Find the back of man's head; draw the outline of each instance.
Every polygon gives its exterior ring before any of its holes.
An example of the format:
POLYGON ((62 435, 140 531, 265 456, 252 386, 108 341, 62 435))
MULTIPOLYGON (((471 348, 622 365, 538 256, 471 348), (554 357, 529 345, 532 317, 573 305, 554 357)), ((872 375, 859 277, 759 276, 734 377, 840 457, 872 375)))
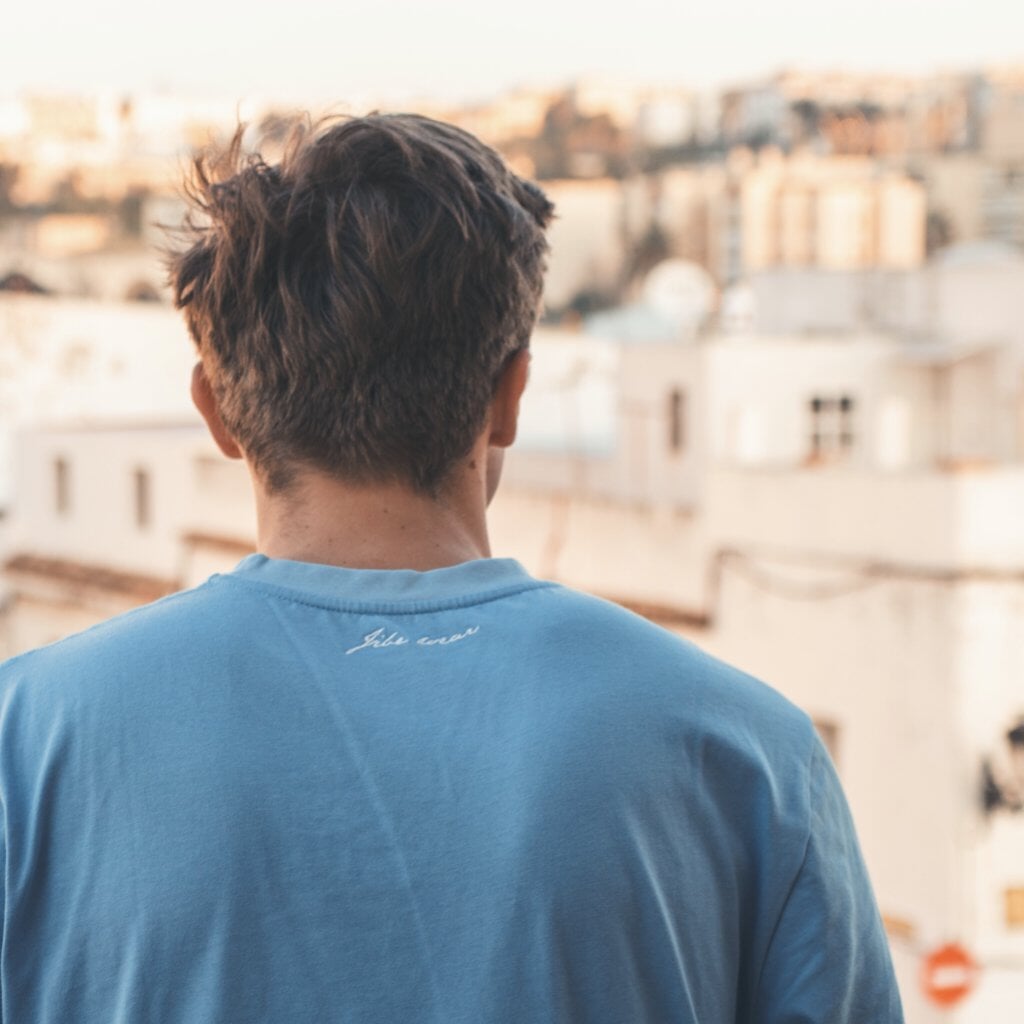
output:
POLYGON ((468 453, 484 426, 496 383, 511 355, 527 346, 539 308, 547 244, 543 233, 554 210, 539 188, 513 175, 495 152, 464 131, 419 115, 375 115, 297 129, 278 165, 243 153, 241 131, 224 153, 198 159, 188 193, 197 212, 186 229, 186 246, 169 260, 172 285, 204 364, 224 425, 272 491, 286 489, 296 467, 305 466, 357 483, 398 481, 426 493, 437 493, 456 462, 468 453))

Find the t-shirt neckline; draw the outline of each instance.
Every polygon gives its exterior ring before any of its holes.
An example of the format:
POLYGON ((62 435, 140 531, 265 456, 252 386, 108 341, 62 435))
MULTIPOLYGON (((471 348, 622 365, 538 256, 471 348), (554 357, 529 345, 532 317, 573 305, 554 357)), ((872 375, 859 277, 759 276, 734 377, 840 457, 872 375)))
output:
POLYGON ((549 585, 533 578, 517 560, 510 558, 482 558, 428 571, 400 569, 355 569, 323 564, 274 558, 257 553, 246 557, 224 578, 290 594, 296 599, 329 607, 355 611, 369 610, 416 611, 464 606, 491 600, 522 590, 549 585))

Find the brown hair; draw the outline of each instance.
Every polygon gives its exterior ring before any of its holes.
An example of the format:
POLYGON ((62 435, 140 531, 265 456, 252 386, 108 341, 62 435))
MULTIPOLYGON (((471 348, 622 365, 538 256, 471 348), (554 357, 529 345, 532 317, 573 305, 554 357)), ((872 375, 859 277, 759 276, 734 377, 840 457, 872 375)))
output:
POLYGON ((171 285, 202 359, 226 427, 274 491, 288 486, 295 464, 306 464, 354 481, 400 480, 435 495, 454 464, 468 453, 482 428, 500 374, 510 356, 527 345, 538 314, 552 205, 537 187, 515 176, 492 149, 456 127, 411 114, 376 115, 297 127, 279 164, 243 153, 241 127, 225 151, 197 158, 186 191, 193 207, 183 230, 185 245, 169 256, 171 285))

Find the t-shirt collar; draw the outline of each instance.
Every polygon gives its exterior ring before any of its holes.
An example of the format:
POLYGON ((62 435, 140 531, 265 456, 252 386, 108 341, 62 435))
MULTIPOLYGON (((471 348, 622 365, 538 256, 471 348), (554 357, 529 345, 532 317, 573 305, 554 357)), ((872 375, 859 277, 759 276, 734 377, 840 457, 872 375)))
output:
POLYGON ((532 578, 517 560, 509 558, 485 558, 427 571, 403 570, 352 569, 322 564, 273 558, 257 553, 243 559, 228 578, 291 592, 298 596, 322 604, 353 609, 400 605, 424 607, 441 607, 475 603, 544 584, 532 578))

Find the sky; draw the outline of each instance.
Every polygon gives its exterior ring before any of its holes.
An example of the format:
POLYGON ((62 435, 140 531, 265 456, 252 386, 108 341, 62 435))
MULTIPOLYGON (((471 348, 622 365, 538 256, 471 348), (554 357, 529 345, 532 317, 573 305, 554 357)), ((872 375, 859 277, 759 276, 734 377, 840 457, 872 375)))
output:
POLYGON ((713 0, 705 5, 679 0, 625 0, 616 4, 574 0, 521 0, 501 5, 480 0, 291 0, 270 4, 256 0, 180 0, 163 6, 142 0, 28 0, 5 10, 0 62, 0 94, 29 90, 74 91, 159 89, 242 98, 253 94, 305 101, 354 102, 367 98, 419 97, 461 101, 486 98, 519 85, 559 85, 583 75, 594 74, 702 88, 744 80, 785 68, 920 71, 1024 62, 1024 4, 1018 0, 761 0, 713 0))

